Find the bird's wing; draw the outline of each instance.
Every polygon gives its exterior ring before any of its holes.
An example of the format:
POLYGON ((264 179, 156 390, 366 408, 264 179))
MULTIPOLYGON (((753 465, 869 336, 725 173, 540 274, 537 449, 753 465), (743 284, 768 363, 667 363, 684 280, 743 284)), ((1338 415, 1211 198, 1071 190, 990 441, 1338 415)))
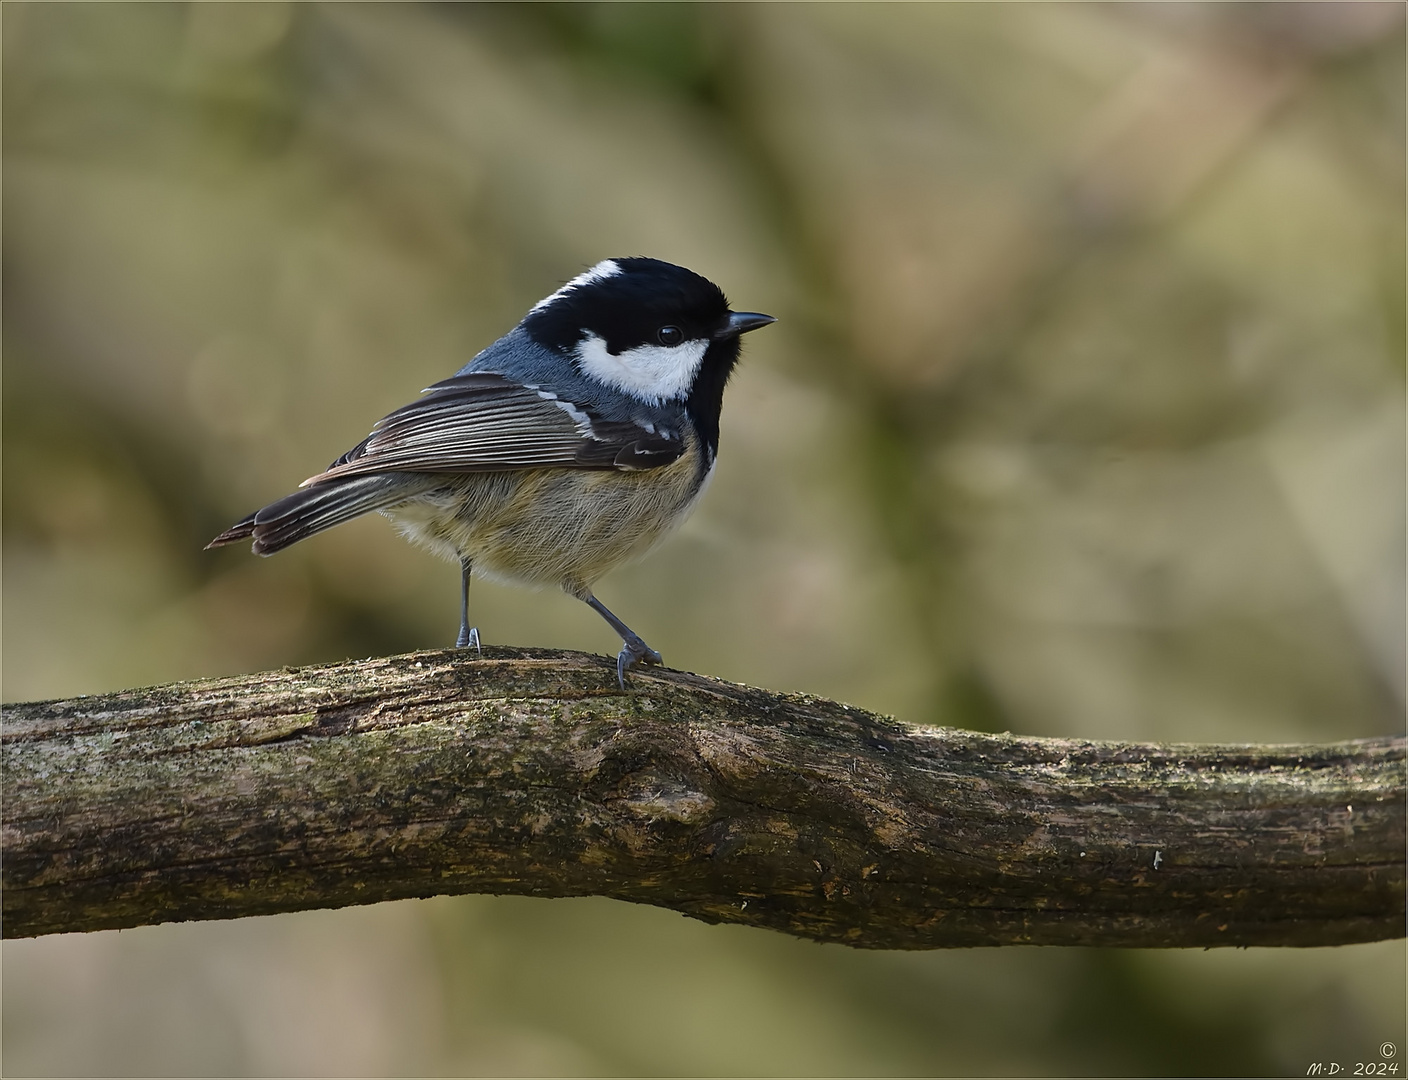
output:
POLYGON ((476 372, 457 376, 432 385, 420 399, 389 414, 376 424, 368 437, 302 486, 344 477, 385 472, 448 472, 499 471, 551 467, 598 469, 647 469, 666 465, 680 457, 686 447, 681 433, 654 430, 631 421, 605 421, 583 406, 561 399, 550 391, 494 373, 476 372))

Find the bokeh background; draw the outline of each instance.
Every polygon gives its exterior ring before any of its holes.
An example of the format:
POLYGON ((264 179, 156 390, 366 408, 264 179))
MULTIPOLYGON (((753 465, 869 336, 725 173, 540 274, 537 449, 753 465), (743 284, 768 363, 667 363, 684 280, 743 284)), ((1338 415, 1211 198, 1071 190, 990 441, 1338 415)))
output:
MULTIPOLYGON (((1338 740, 1399 730, 1404 702, 1404 22, 1400 4, 1098 5, 107 5, 6 3, 3 8, 3 696, 10 702, 449 644, 457 625, 457 570, 405 545, 381 518, 357 521, 268 560, 201 545, 359 440, 373 420, 451 372, 559 283, 604 256, 644 253, 689 265, 780 324, 754 336, 726 399, 719 473, 698 514, 668 545, 597 590, 678 667, 843 699, 911 721, 1076 737, 1234 741, 1338 740)), ((1176 952, 1015 949, 865 954, 609 901, 466 897, 262 919, 4 943, 3 1071, 18 1074, 1303 1074, 1309 1062, 1375 1060, 1382 1041, 1404 1046, 1403 942, 1329 950, 1176 952)), ((485 641, 615 651, 611 633, 580 603, 479 583, 473 605, 485 641)))

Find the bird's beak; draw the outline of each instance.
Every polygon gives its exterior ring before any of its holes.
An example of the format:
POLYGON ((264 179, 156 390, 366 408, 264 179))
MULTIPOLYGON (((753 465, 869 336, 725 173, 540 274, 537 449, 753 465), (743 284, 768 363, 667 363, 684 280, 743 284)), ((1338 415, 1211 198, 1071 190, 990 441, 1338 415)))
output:
POLYGON ((731 312, 727 323, 713 335, 714 340, 726 340, 767 325, 777 321, 774 317, 765 314, 748 312, 731 312))

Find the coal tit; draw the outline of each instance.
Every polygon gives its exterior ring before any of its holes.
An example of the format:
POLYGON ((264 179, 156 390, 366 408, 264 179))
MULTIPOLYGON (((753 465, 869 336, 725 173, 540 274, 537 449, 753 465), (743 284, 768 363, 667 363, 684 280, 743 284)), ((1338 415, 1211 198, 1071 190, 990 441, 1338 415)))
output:
POLYGON ((619 683, 637 662, 659 664, 662 657, 592 595, 591 584, 616 565, 646 552, 693 510, 715 467, 723 389, 740 355, 740 335, 776 321, 769 315, 731 311, 721 289, 700 275, 663 261, 639 257, 604 260, 535 305, 512 331, 482 351, 451 378, 434 384, 416 401, 379 420, 369 436, 291 494, 251 514, 209 542, 212 548, 252 537, 254 553, 266 555, 362 514, 376 510, 393 519, 405 536, 461 564, 461 622, 457 647, 479 646, 478 630, 468 623, 470 573, 528 585, 554 584, 594 608, 624 640, 617 665, 619 683))

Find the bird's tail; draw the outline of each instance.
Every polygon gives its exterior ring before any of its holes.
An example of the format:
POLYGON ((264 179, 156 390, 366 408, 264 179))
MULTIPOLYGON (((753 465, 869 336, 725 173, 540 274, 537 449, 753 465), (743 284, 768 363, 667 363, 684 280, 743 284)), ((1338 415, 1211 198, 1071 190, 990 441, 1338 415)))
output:
POLYGON ((368 512, 397 505, 418 492, 412 475, 393 473, 356 477, 315 485, 289 495, 253 513, 217 536, 206 546, 207 550, 249 538, 253 540, 252 551, 257 554, 269 555, 305 538, 368 512))

